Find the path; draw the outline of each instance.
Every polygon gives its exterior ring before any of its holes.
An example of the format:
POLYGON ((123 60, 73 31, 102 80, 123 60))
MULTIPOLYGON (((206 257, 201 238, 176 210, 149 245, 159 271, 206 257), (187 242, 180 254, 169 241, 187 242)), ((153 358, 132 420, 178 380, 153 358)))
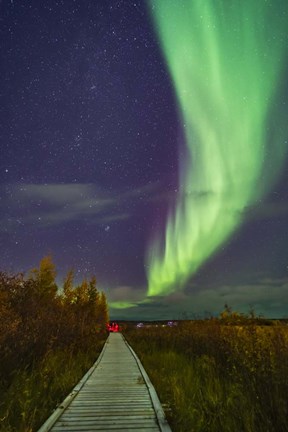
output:
POLYGON ((111 333, 97 361, 61 405, 37 432, 77 432, 103 431, 124 432, 160 432, 172 432, 164 416, 163 410, 156 393, 139 359, 120 333, 111 333))

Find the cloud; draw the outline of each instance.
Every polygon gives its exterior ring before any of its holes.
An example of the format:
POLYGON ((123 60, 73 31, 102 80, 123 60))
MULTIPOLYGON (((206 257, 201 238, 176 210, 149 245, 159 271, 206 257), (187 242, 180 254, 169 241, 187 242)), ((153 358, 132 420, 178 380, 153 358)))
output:
POLYGON ((212 314, 218 314, 224 309, 224 305, 227 304, 234 310, 247 313, 252 306, 257 313, 261 313, 268 317, 288 315, 287 303, 288 305, 288 279, 282 279, 280 283, 273 280, 252 284, 227 286, 225 285, 213 288, 202 289, 196 292, 190 294, 184 293, 178 296, 174 294, 163 299, 163 302, 171 305, 175 310, 182 310, 188 313, 203 313, 206 311, 212 314))
MULTIPOLYGON (((248 313, 252 307, 257 314, 262 314, 268 318, 280 318, 288 316, 288 277, 276 280, 272 279, 267 279, 254 284, 236 285, 230 286, 226 285, 210 288, 204 288, 196 292, 190 293, 183 291, 177 292, 165 297, 150 297, 147 302, 140 301, 135 307, 119 311, 118 315, 127 319, 177 319, 201 317, 206 316, 210 314, 218 316, 223 309, 226 303, 234 310, 239 312, 248 313)), ((125 295, 124 289, 121 300, 124 301, 125 295)))
POLYGON ((57 206, 57 205, 62 206, 65 204, 74 204, 88 199, 93 196, 102 195, 100 190, 94 184, 79 184, 70 183, 66 184, 32 184, 12 185, 11 188, 16 198, 33 200, 38 202, 45 201, 45 203, 57 206))
POLYGON ((37 228, 58 225, 71 221, 85 221, 85 223, 98 224, 104 224, 127 220, 133 215, 131 211, 131 203, 135 204, 149 199, 148 197, 155 192, 157 188, 157 184, 151 184, 145 185, 141 188, 137 188, 126 191, 120 191, 112 193, 95 184, 81 184, 69 183, 65 184, 14 184, 1 187, 1 195, 5 197, 1 206, 5 215, 1 221, 3 226, 15 229, 19 224, 20 212, 21 214, 21 225, 29 225, 37 224, 37 228))
POLYGON ((265 202, 260 205, 251 207, 246 207, 243 212, 244 216, 251 220, 271 219, 278 218, 285 218, 288 214, 288 202, 265 202))
POLYGON ((112 302, 125 302, 123 301, 132 302, 138 302, 142 301, 145 297, 146 293, 144 290, 135 288, 130 286, 120 286, 110 289, 108 295, 108 300, 112 302))

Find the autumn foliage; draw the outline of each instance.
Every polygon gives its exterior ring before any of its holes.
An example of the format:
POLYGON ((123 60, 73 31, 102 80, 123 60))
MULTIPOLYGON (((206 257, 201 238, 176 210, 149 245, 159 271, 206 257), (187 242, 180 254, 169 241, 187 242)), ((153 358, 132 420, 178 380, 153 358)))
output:
MULTIPOLYGON (((78 285, 74 286, 74 276, 73 271, 69 271, 64 281, 63 287, 58 287, 56 283, 56 270, 50 256, 42 259, 39 268, 34 269, 26 276, 22 274, 12 275, 0 271, 0 389, 3 397, 0 406, 0 430, 33 430, 28 425, 17 423, 19 419, 11 418, 9 406, 12 411, 10 397, 17 378, 26 383, 36 371, 41 374, 40 382, 49 376, 49 381, 53 380, 50 369, 57 369, 51 363, 70 360, 73 365, 73 359, 87 353, 88 357, 82 359, 86 368, 94 357, 95 359, 107 335, 106 326, 108 319, 108 309, 105 295, 97 290, 95 276, 88 280, 84 280, 78 285), (11 424, 18 425, 14 428, 9 429, 11 424)), ((50 404, 60 402, 52 396, 50 404)), ((26 415, 25 409, 18 414, 22 417, 26 415)), ((71 387, 75 383, 68 380, 66 384, 71 387)), ((18 407, 13 407, 14 417, 18 407)), ((65 397, 59 394, 55 397, 65 397)), ((46 383, 39 382, 39 386, 46 383)), ((23 392, 22 399, 26 397, 23 392)), ((55 378, 60 380, 59 376, 55 378)))

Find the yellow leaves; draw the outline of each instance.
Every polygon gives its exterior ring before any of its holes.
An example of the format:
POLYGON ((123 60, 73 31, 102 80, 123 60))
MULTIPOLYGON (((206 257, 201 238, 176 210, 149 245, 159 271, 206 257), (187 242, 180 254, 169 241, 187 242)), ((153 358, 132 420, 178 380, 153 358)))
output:
MULTIPOLYGON (((31 410, 34 402, 36 407, 37 393, 40 386, 45 396, 46 404, 46 393, 51 392, 50 397, 52 401, 50 407, 55 405, 60 392, 54 394, 50 387, 56 386, 62 373, 56 363, 59 359, 58 353, 65 350, 65 358, 61 364, 67 364, 67 352, 72 359, 78 351, 87 356, 87 351, 95 352, 106 336, 106 324, 108 316, 108 307, 105 295, 97 290, 95 277, 83 281, 79 286, 73 287, 73 271, 69 272, 64 282, 64 288, 61 294, 57 292, 58 288, 55 281, 56 270, 51 257, 45 257, 40 263, 39 268, 32 270, 27 279, 22 275, 9 275, 0 272, 0 393, 3 401, 7 392, 6 406, 13 404, 16 408, 10 411, 7 425, 11 421, 23 426, 12 429, 21 432, 28 432, 26 413, 30 420, 35 417, 31 410), (36 380, 33 376, 34 366, 43 363, 43 369, 36 380), (57 369, 59 376, 54 376, 57 369), (55 358, 55 364, 51 364, 55 358)), ((66 371, 63 381, 67 382, 66 389, 71 387, 72 378, 75 372, 75 363, 72 369, 66 371)), ((0 418, 4 417, 3 410, 7 408, 1 402, 0 407, 0 418)), ((82 369, 77 375, 78 381, 83 371, 82 369)), ((10 431, 6 426, 0 430, 10 431)))

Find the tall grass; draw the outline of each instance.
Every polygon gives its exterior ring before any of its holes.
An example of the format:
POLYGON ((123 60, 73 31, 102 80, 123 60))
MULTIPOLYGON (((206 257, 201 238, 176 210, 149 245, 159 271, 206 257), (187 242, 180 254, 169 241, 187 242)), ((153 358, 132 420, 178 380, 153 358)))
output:
POLYGON ((207 321, 186 323, 173 328, 152 327, 126 331, 125 335, 141 359, 158 393, 166 411, 167 417, 174 432, 239 432, 288 432, 288 328, 280 325, 273 327, 262 326, 254 320, 243 320, 239 322, 212 319, 207 321))
POLYGON ((84 352, 73 353, 67 349, 47 353, 43 359, 30 367, 15 370, 13 374, 13 379, 11 384, 7 390, 1 387, 0 432, 31 432, 38 429, 45 420, 52 412, 56 407, 69 393, 85 373, 92 365, 101 349, 103 344, 98 345, 98 353, 94 346, 93 352, 84 352))

